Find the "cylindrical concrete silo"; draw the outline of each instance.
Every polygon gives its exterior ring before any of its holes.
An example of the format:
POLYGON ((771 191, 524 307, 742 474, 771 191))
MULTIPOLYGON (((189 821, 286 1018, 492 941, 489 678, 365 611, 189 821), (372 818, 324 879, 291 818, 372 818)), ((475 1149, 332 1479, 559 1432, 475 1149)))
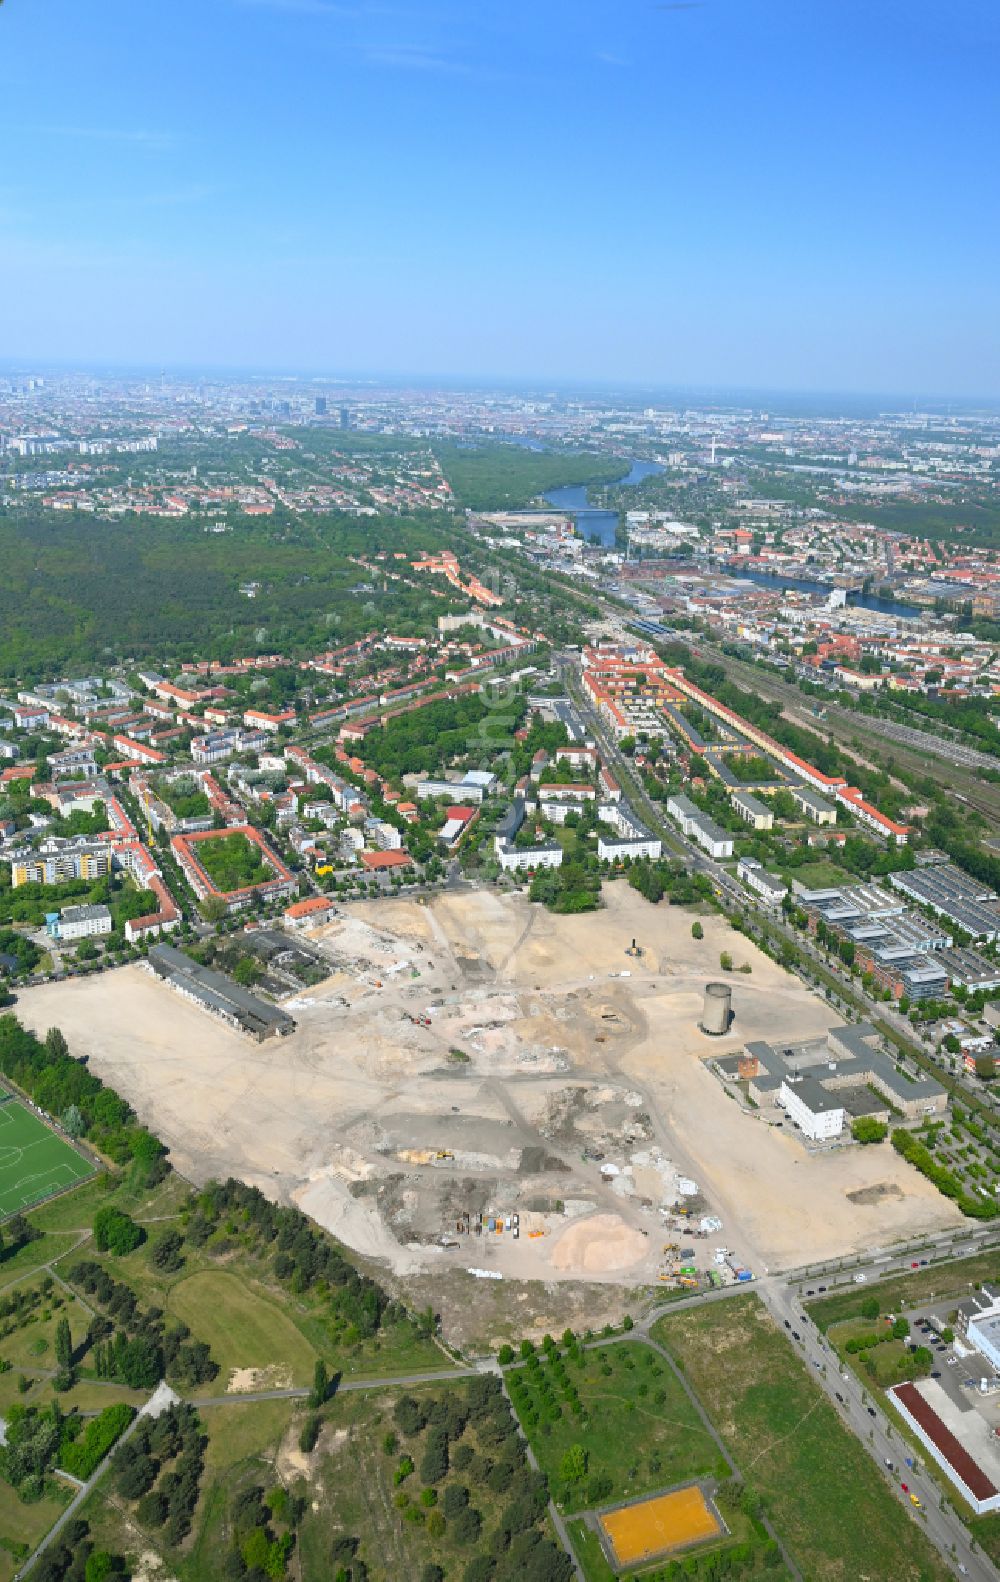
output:
POLYGON ((701 1030, 707 1034, 718 1037, 728 1032, 732 1016, 732 992, 729 986, 720 982, 710 982, 705 986, 702 1018, 700 1024, 701 1030))

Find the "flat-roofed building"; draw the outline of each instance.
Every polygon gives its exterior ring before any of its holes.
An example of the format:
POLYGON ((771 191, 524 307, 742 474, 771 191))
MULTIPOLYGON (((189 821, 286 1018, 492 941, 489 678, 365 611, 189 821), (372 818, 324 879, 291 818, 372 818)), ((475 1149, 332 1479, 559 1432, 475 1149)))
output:
POLYGON ((819 825, 835 825, 837 817, 836 808, 817 793, 804 786, 789 786, 789 792, 793 800, 811 821, 819 825))
POLYGON ((13 889, 29 883, 57 884, 74 879, 94 879, 103 877, 110 873, 112 864, 112 849, 109 843, 93 841, 86 837, 65 837, 51 836, 44 840, 34 852, 15 859, 11 865, 11 881, 13 889))
POLYGON ((667 802, 667 811, 679 824, 685 834, 692 838, 716 860, 733 857, 733 837, 725 831, 708 815, 701 810, 686 795, 678 793, 670 797, 667 802))
POLYGON ((777 877, 769 873, 757 859, 746 857, 740 859, 737 865, 737 877, 750 888, 755 891, 768 906, 779 906, 789 893, 787 885, 777 877))
POLYGON ((182 952, 168 945, 156 944, 150 947, 148 959, 151 970, 160 978, 186 997, 239 1030, 261 1041, 272 1036, 283 1036, 294 1030, 295 1023, 292 1017, 278 1007, 251 994, 230 979, 195 962, 182 952))
POLYGON ((773 828, 774 820, 773 810, 756 797, 747 792, 737 792, 732 795, 731 801, 734 809, 754 830, 769 830, 773 828))
POLYGON ((646 858, 657 861, 662 853, 662 841, 648 830, 628 804, 623 801, 603 804, 598 809, 602 823, 609 825, 617 832, 612 836, 601 830, 598 835, 598 856, 601 861, 620 861, 627 857, 633 859, 646 858))
POLYGON ((52 938, 66 942, 111 933, 114 924, 108 906, 98 904, 94 905, 81 904, 64 907, 59 914, 47 914, 45 927, 52 938))
POLYGON ((557 868, 561 866, 563 858, 562 847, 555 841, 538 843, 530 846, 517 847, 507 841, 497 848, 497 855, 501 868, 505 872, 520 871, 526 872, 544 868, 557 868))
POLYGON ((806 1076, 781 1082, 777 1101, 803 1133, 813 1141, 829 1140, 840 1136, 844 1129, 845 1110, 842 1102, 824 1088, 815 1078, 806 1076))

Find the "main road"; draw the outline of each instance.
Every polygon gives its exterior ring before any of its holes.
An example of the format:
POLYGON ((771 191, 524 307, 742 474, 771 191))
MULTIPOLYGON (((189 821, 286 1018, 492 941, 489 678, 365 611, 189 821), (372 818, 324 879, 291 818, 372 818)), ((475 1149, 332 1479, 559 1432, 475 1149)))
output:
MULTIPOLYGON (((833 1351, 805 1315, 798 1292, 801 1276, 794 1271, 759 1278, 754 1285, 772 1316, 816 1373, 817 1381, 875 1461, 884 1478, 914 1518, 922 1522, 931 1542, 958 1575, 974 1578, 976 1582, 998 1582, 1000 1574, 987 1556, 973 1547, 970 1534, 947 1500, 939 1498, 937 1486, 925 1473, 911 1473, 905 1480, 889 1470, 902 1462, 901 1437, 852 1373, 843 1374, 833 1351), (918 1512, 900 1486, 903 1480, 922 1502, 918 1512)), ((592 731, 604 761, 612 767, 633 805, 673 851, 685 858, 693 870, 707 875, 722 898, 745 913, 753 909, 752 899, 726 870, 714 862, 684 837, 666 826, 662 811, 649 797, 611 734, 578 685, 572 656, 562 656, 561 667, 569 691, 592 731)), ((904 1248, 885 1254, 876 1249, 867 1257, 842 1266, 827 1279, 828 1286, 852 1283, 855 1276, 907 1271, 914 1260, 904 1248)), ((952 1233, 925 1243, 932 1251, 936 1240, 948 1242, 948 1256, 958 1257, 981 1248, 985 1229, 963 1241, 952 1233)), ((654 1310, 639 1327, 646 1333, 660 1312, 676 1311, 685 1302, 654 1310)), ((727 1297, 729 1290, 690 1299, 690 1305, 727 1297)), ((772 924, 800 949, 801 941, 782 924, 772 924)))

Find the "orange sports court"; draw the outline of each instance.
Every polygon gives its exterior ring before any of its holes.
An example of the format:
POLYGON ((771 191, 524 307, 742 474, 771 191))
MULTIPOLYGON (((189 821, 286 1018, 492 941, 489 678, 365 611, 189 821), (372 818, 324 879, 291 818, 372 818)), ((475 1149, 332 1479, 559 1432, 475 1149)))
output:
POLYGON ((605 1513, 598 1520, 612 1551, 615 1564, 620 1568, 653 1559, 674 1549, 685 1547, 718 1536, 722 1529, 720 1522, 697 1483, 686 1487, 605 1513))

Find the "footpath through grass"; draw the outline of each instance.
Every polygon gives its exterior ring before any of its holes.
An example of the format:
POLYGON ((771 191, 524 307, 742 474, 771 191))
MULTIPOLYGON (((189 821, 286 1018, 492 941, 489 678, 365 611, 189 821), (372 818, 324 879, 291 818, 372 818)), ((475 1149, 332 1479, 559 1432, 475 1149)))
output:
POLYGON ((942 1582, 952 1575, 916 1522, 893 1496, 867 1452, 848 1429, 754 1294, 695 1310, 669 1315, 658 1321, 653 1332, 681 1364, 748 1484, 758 1491, 778 1531, 809 1582, 942 1582))
POLYGON ((19 1100, 14 1098, 4 1098, 0 1092, 0 1219, 4 1219, 84 1180, 94 1173, 92 1165, 19 1100))

